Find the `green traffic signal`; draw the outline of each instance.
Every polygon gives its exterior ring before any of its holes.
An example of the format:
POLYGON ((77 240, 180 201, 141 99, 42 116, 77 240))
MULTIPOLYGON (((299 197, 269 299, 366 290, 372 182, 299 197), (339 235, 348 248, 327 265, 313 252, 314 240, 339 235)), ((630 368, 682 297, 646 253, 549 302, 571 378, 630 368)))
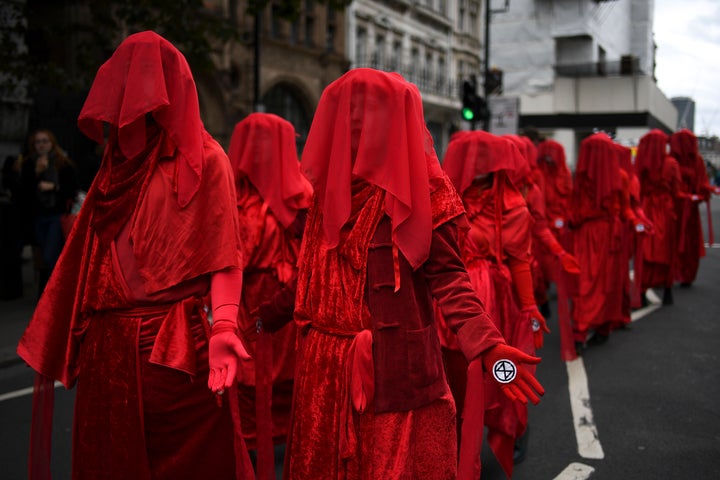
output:
POLYGON ((468 107, 464 107, 462 110, 462 115, 464 119, 468 121, 472 121, 474 118, 474 113, 472 109, 468 107))

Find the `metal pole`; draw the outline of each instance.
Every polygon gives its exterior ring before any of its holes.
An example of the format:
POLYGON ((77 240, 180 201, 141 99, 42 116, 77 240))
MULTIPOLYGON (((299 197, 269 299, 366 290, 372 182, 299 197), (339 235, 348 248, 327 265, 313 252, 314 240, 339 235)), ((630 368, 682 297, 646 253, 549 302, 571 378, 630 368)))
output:
POLYGON ((260 93, 260 80, 261 50, 260 46, 261 40, 261 29, 262 11, 255 11, 254 34, 254 93, 254 103, 253 107, 255 112, 264 112, 265 108, 261 102, 260 93))
POLYGON ((484 41, 484 80, 483 84, 484 98, 486 102, 487 112, 483 121, 485 130, 489 132, 490 126, 490 109, 488 81, 490 69, 489 59, 490 31, 490 21, 491 15, 490 4, 490 0, 486 0, 485 10, 484 41))

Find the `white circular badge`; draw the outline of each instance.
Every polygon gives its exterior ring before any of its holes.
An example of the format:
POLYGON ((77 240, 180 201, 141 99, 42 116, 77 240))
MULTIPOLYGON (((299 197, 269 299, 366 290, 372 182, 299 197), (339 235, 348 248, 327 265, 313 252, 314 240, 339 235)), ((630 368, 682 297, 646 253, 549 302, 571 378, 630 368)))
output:
POLYGON ((517 369, 515 363, 508 359, 500 359, 493 364, 492 372, 495 379, 497 381, 504 384, 512 382, 515 378, 517 374, 517 369))

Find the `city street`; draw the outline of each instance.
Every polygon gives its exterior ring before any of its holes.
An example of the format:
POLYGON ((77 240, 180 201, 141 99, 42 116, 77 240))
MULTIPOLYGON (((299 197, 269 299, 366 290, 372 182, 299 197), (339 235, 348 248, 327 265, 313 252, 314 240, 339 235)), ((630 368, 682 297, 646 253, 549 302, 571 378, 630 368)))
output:
MULTIPOLYGON (((539 406, 530 406, 529 446, 525 461, 515 467, 514 480, 702 479, 720 478, 720 287, 720 197, 713 197, 712 209, 717 243, 707 249, 695 284, 687 288, 674 287, 674 306, 652 305, 634 312, 632 329, 614 332, 604 345, 590 347, 580 359, 567 363, 561 361, 555 304, 548 324, 552 332, 546 339, 537 376, 547 391, 539 406)), ((34 295, 32 272, 27 265, 25 298, 0 302, 0 421, 3 427, 0 433, 0 478, 11 480, 27 478, 27 450, 29 439, 33 372, 14 356, 14 348, 31 313, 34 295)), ((53 479, 69 479, 73 394, 61 387, 56 389, 55 419, 53 442, 53 479)), ((504 479, 504 475, 488 449, 483 452, 483 480, 504 479)), ((706 227, 707 219, 704 206, 700 211, 706 227)), ((659 302, 658 297, 650 295, 650 301, 659 302)))

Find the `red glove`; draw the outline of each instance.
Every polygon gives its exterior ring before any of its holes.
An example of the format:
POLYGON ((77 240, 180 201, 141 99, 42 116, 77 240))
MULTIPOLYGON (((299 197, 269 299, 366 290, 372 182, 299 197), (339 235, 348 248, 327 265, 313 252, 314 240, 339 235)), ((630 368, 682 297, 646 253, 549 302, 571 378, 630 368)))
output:
POLYGON ((240 293, 242 285, 242 270, 237 267, 213 273, 211 280, 211 295, 213 324, 209 344, 209 369, 208 387, 213 393, 221 394, 235 382, 238 360, 250 358, 238 335, 238 326, 237 322, 240 293))
POLYGON ((563 269, 568 273, 573 274, 580 274, 580 267, 578 262, 576 258, 572 255, 564 251, 559 255, 560 261, 563 269))
POLYGON ((524 307, 522 311, 530 317, 533 333, 535 349, 542 348, 543 344, 544 333, 550 333, 550 331, 543 316, 535 306, 524 307))
POLYGON ((521 363, 538 364, 542 359, 528 355, 517 349, 505 344, 497 344, 482 353, 482 362, 485 370, 491 373, 496 381, 501 384, 502 391, 512 400, 518 400, 525 404, 530 400, 534 404, 538 404, 540 400, 539 395, 544 395, 544 389, 534 376, 521 365, 521 363))
POLYGON ((209 343, 209 359, 210 371, 208 381, 208 386, 213 393, 222 394, 224 390, 231 387, 236 380, 238 360, 245 360, 250 359, 250 357, 238 336, 236 323, 228 320, 214 321, 211 337, 209 343))

